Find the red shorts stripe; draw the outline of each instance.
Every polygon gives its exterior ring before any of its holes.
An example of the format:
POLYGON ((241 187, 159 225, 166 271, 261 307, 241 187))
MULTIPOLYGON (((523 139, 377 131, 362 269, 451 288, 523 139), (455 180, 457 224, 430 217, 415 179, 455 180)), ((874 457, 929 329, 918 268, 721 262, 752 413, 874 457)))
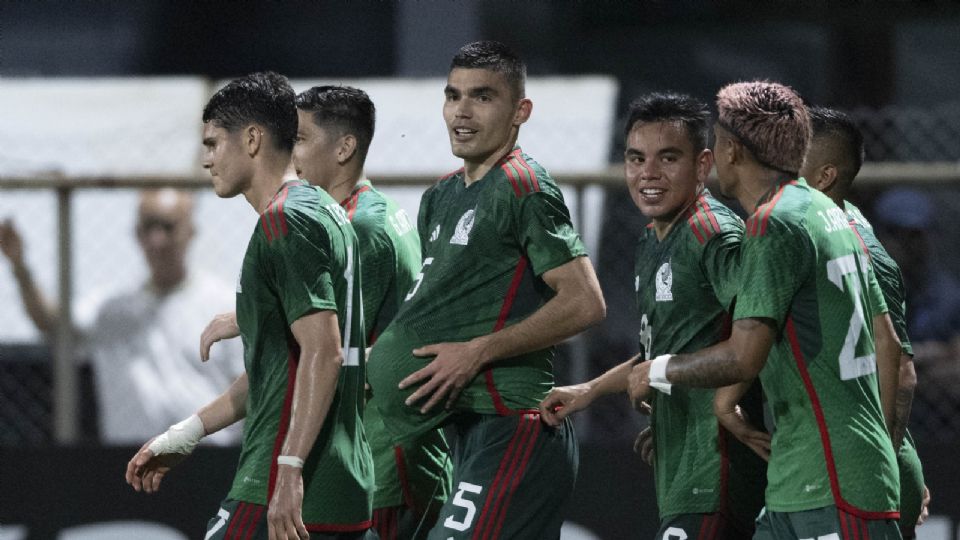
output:
POLYGON ((522 462, 516 472, 513 476, 507 498, 500 511, 500 515, 497 520, 496 529, 492 539, 496 539, 500 538, 503 525, 505 521, 505 517, 510 506, 510 502, 520 483, 525 474, 528 465, 539 434, 541 429, 539 415, 524 415, 521 420, 526 419, 532 426, 531 435, 528 439, 522 462))
MULTIPOLYGON (((523 433, 517 446, 516 451, 508 468, 499 488, 498 493, 495 493, 496 499, 488 524, 492 527, 486 529, 482 538, 486 539, 500 520, 503 512, 505 512, 505 505, 510 494, 512 493, 515 476, 525 453, 531 434, 535 434, 531 424, 527 420, 527 416, 523 415, 518 420, 518 426, 523 427, 523 433)), ((492 538, 497 538, 496 533, 492 538)))
MULTIPOLYGON (((247 503, 244 503, 244 509, 235 529, 233 539, 240 540, 244 535, 246 529, 249 516, 255 505, 247 503)), ((239 504, 238 509, 239 511, 239 504)))
POLYGON ((247 503, 239 502, 231 517, 227 530, 224 536, 225 540, 229 540, 233 531, 237 524, 239 516, 242 512, 243 506, 247 503))
POLYGON ((493 482, 490 483, 490 488, 484 501, 483 508, 480 512, 480 516, 477 520, 477 526, 473 533, 473 538, 480 538, 482 533, 491 509, 490 505, 494 503, 494 495, 504 478, 504 473, 511 462, 518 443, 523 436, 523 430, 524 426, 522 422, 518 422, 516 430, 507 445, 507 449, 500 461, 500 467, 497 468, 497 473, 493 477, 493 482))
POLYGON ((253 517, 248 527, 248 531, 245 537, 244 536, 245 540, 251 540, 257 529, 264 510, 265 506, 256 505, 256 512, 253 517))

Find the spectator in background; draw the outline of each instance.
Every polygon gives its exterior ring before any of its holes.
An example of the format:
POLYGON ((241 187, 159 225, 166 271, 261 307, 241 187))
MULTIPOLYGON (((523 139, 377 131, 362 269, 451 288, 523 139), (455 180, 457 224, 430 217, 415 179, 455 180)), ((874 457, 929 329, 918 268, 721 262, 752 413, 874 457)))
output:
MULTIPOLYGON (((140 199, 136 236, 150 271, 149 280, 133 290, 118 292, 110 296, 82 301, 73 327, 79 341, 78 356, 92 360, 98 401, 101 441, 113 445, 138 444, 185 417, 220 394, 243 370, 241 343, 226 343, 216 352, 222 357, 207 365, 201 364, 196 343, 208 319, 215 313, 233 310, 234 298, 230 286, 201 273, 188 270, 186 263, 187 250, 194 234, 193 199, 189 193, 168 189, 144 192, 140 199)), ((46 336, 53 336, 60 314, 57 306, 44 298, 25 263, 23 241, 11 220, 5 220, 0 226, 0 250, 10 262, 25 309, 36 327, 46 336)), ((239 439, 239 427, 207 438, 213 444, 236 444, 239 439)))
MULTIPOLYGON (((960 338, 960 282, 943 268, 938 266, 932 256, 932 236, 937 225, 934 205, 930 197, 921 191, 908 188, 895 188, 885 192, 877 199, 874 209, 875 219, 879 235, 891 256, 900 264, 904 277, 906 292, 908 330, 915 348, 920 344, 939 343, 934 347, 926 347, 925 353, 937 356, 948 353, 944 348, 951 342, 960 338)), ((926 356, 918 350, 917 356, 926 356)))

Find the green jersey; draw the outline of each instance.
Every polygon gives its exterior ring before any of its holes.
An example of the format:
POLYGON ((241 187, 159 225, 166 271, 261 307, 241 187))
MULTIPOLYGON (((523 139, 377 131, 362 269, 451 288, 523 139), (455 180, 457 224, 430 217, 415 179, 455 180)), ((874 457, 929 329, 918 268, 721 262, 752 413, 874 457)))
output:
MULTIPOLYGON (((635 284, 639 314, 641 347, 648 359, 667 353, 688 353, 708 347, 726 338, 729 332, 729 310, 739 286, 739 250, 744 227, 741 219, 704 190, 663 239, 658 239, 652 224, 643 231, 637 247, 635 284)), ((765 465, 762 459, 721 429, 713 411, 714 390, 674 386, 670 395, 655 392, 652 397, 653 413, 651 419, 655 441, 654 469, 660 518, 682 514, 723 512, 749 528, 762 506, 765 465)), ((752 419, 762 418, 759 396, 754 396, 754 410, 747 411, 752 419)))
POLYGON ((294 181, 285 183, 261 217, 253 233, 244 258, 236 296, 236 309, 249 385, 246 416, 240 460, 229 498, 265 506, 272 497, 277 471, 276 462, 289 428, 300 351, 289 326, 312 311, 331 310, 337 313, 343 344, 343 364, 338 376, 336 392, 320 432, 302 471, 304 490, 302 517, 309 530, 318 532, 360 530, 370 527, 373 468, 361 421, 364 378, 364 344, 357 238, 342 208, 322 190, 294 181))
MULTIPOLYGON (((358 235, 362 279, 363 307, 368 343, 374 343, 378 334, 387 326, 397 312, 419 271, 421 259, 419 239, 414 226, 403 209, 371 185, 370 180, 362 180, 341 204, 358 235)), ((439 429, 430 431, 406 446, 393 446, 377 408, 369 407, 364 411, 364 427, 373 458, 376 483, 373 505, 374 509, 403 505, 423 509, 431 495, 441 504, 449 493, 451 466, 447 456, 447 445, 439 429), (440 478, 446 479, 440 489, 435 489, 440 478)))
POLYGON ((876 236, 872 226, 857 207, 848 201, 844 201, 845 210, 851 223, 855 228, 869 253, 873 268, 895 330, 900 341, 903 352, 909 355, 913 355, 912 347, 907 333, 905 291, 902 274, 897 264, 880 243, 876 236))
MULTIPOLYGON (((525 319, 554 295, 542 278, 542 274, 585 254, 584 246, 573 227, 560 190, 543 168, 516 148, 499 161, 484 177, 467 186, 462 169, 449 175, 428 190, 422 197, 418 220, 424 259, 422 268, 392 324, 380 336, 371 353, 370 381, 375 392, 371 402, 383 415, 387 426, 397 438, 415 436, 442 423, 453 411, 437 406, 426 415, 403 402, 416 388, 397 391, 398 382, 433 359, 413 356, 414 348, 442 342, 462 342, 497 331, 525 319)), ((536 408, 554 384, 552 347, 497 361, 465 387, 454 406, 454 410, 503 415, 536 408)))
POLYGON ((737 299, 734 319, 759 318, 773 321, 779 333, 760 376, 775 423, 766 497, 767 509, 778 512, 794 512, 834 505, 846 512, 868 519, 897 518, 899 485, 895 453, 883 419, 879 397, 872 319, 887 309, 869 261, 845 213, 802 179, 778 184, 760 200, 756 210, 748 220, 741 251, 743 284, 737 299))

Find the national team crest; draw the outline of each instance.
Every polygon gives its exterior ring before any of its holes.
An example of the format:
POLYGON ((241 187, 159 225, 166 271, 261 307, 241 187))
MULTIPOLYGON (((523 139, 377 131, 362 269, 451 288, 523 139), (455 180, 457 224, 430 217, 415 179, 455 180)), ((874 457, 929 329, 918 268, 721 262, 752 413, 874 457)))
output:
POLYGON ((673 300, 672 289, 672 284, 673 280, 672 273, 672 268, 670 262, 666 262, 658 269, 655 280, 656 286, 656 293, 655 302, 667 302, 673 300))
POLYGON ((466 246, 469 240, 469 236, 475 221, 474 217, 475 213, 475 209, 470 209, 462 215, 457 224, 454 235, 451 237, 450 244, 454 244, 466 246))

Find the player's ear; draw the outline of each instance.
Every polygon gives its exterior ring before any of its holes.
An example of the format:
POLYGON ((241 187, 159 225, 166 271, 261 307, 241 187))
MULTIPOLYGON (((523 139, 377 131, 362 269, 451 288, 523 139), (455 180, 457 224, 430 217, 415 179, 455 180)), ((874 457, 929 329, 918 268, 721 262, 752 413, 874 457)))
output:
POLYGON ((810 183, 817 189, 822 192, 827 192, 835 186, 838 175, 837 167, 833 164, 828 163, 816 169, 813 175, 814 179, 808 179, 808 183, 810 183))
POLYGON ((357 137, 352 134, 346 134, 340 138, 338 146, 337 156, 338 164, 342 165, 351 159, 356 154, 358 147, 357 137))
POLYGON ((243 129, 242 135, 243 139, 242 141, 249 156, 252 158, 258 153, 262 143, 263 135, 263 131, 257 126, 252 124, 243 129))
POLYGON ((704 149, 697 157, 696 164, 697 162, 697 173, 698 181, 702 183, 706 181, 713 166, 714 159, 713 152, 709 149, 704 149))
POLYGON ((517 109, 513 121, 513 126, 518 127, 527 121, 530 117, 533 105, 531 100, 528 98, 520 98, 517 109))

